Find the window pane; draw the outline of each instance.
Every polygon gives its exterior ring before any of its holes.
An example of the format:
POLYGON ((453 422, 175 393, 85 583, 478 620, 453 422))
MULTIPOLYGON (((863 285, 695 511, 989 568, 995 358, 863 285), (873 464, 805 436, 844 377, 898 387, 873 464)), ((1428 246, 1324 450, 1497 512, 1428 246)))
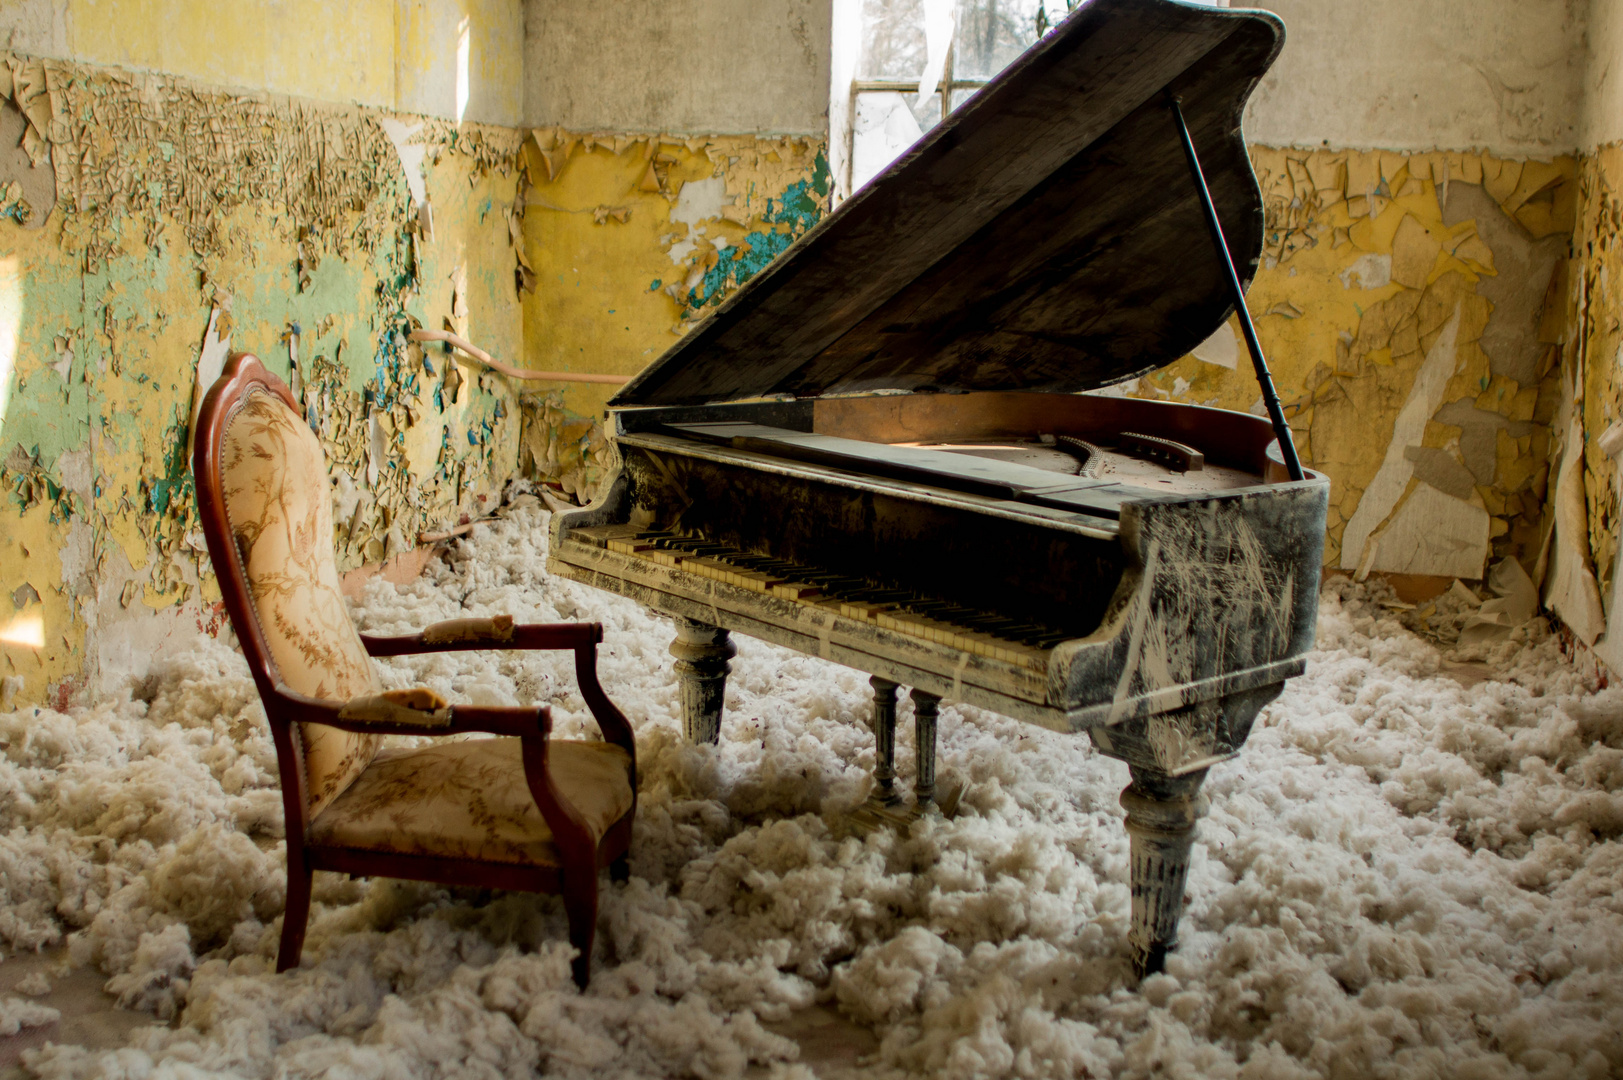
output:
POLYGON ((1043 0, 959 0, 953 64, 955 78, 989 79, 997 74, 1037 40, 1038 13, 1043 7, 1043 0))
POLYGON ((905 78, 918 79, 923 73, 927 56, 922 0, 863 0, 862 18, 865 41, 857 75, 858 79, 905 78))
POLYGON ((915 105, 919 95, 913 93, 867 92, 858 95, 853 125, 851 184, 853 191, 861 187, 886 167, 940 120, 940 99, 938 94, 929 96, 920 104, 915 105))

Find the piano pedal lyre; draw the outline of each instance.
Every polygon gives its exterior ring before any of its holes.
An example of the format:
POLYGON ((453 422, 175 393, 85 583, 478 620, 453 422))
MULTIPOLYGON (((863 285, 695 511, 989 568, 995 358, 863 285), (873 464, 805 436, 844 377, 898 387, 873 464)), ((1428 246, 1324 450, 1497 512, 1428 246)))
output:
POLYGON ((955 813, 964 788, 956 784, 938 800, 936 762, 939 697, 915 688, 908 694, 914 703, 917 759, 913 801, 909 802, 896 790, 894 761, 896 708, 898 684, 878 675, 869 678, 873 689, 873 728, 876 746, 873 787, 867 799, 841 820, 839 831, 846 835, 864 836, 882 829, 903 829, 919 818, 933 812, 951 818, 955 813))

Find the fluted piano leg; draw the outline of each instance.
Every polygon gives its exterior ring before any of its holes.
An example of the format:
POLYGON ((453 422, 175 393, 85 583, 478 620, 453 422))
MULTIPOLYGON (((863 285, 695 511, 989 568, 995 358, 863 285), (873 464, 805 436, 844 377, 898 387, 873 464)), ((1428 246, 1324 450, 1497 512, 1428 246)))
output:
POLYGON ((1127 814, 1126 827, 1130 836, 1131 897, 1131 925, 1128 940, 1140 975, 1162 971, 1167 953, 1176 947, 1179 921, 1183 910, 1191 849, 1196 822, 1205 813, 1205 801, 1199 791, 1206 769, 1175 777, 1137 766, 1130 766, 1132 781, 1120 797, 1127 814))
POLYGON ((922 810, 933 802, 935 794, 937 725, 939 697, 914 688, 909 692, 914 705, 917 755, 917 765, 915 785, 915 801, 917 809, 922 810))
POLYGON ((730 659, 737 654, 728 630, 683 617, 676 617, 676 636, 669 649, 675 658, 685 737, 692 743, 713 743, 718 742, 727 675, 730 671, 730 659))
POLYGON ((873 704, 872 725, 875 739, 874 796, 882 804, 888 806, 896 805, 901 800, 895 790, 894 756, 897 695, 898 683, 873 675, 869 680, 873 690, 873 704))

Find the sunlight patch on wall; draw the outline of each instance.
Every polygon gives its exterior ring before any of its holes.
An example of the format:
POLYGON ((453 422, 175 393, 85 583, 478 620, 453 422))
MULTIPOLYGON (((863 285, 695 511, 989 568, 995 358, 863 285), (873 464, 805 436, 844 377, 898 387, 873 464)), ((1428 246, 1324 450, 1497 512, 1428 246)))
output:
POLYGON ((0 629, 0 643, 41 650, 45 645, 43 612, 38 609, 17 614, 0 629))
POLYGON ((470 20, 465 16, 459 24, 455 84, 455 117, 458 123, 463 122, 469 98, 470 52, 470 20))

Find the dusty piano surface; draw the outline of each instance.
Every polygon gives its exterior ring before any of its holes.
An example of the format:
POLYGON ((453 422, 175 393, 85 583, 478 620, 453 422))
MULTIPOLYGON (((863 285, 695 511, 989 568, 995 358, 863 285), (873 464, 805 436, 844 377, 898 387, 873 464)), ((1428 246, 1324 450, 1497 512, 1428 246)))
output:
POLYGON ((892 761, 897 688, 910 687, 921 751, 912 799, 922 808, 934 795, 934 723, 939 699, 960 700, 1091 739, 1131 770, 1123 801, 1132 838, 1133 955, 1142 970, 1156 970, 1175 943, 1201 783, 1209 767, 1239 752, 1257 712, 1298 672, 1313 638, 1328 483, 1310 472, 1291 480, 1275 424, 1248 414, 1084 393, 1174 361, 1224 323, 1235 304, 1178 129, 1177 100, 1241 278, 1249 279, 1262 244, 1262 205, 1238 129, 1243 102, 1278 50, 1282 29, 1272 16, 1151 0, 1093 0, 617 395, 612 419, 620 467, 592 507, 554 517, 550 569, 673 615, 687 735, 716 740, 734 631, 868 671, 875 689, 876 801, 899 803, 892 761))

